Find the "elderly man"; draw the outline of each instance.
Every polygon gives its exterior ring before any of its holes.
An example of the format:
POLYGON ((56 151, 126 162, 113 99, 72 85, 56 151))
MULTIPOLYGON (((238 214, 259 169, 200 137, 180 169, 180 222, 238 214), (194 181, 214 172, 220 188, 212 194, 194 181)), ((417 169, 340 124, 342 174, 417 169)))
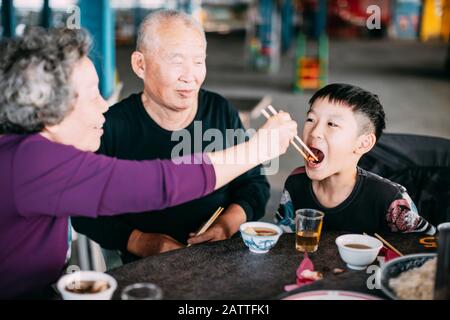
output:
MULTIPOLYGON (((144 88, 142 93, 132 95, 113 106, 105 115, 106 119, 100 152, 106 155, 128 160, 161 159, 171 158, 173 148, 181 142, 172 139, 172 134, 184 130, 191 134, 191 152, 196 144, 201 144, 202 150, 211 142, 202 139, 197 133, 199 122, 203 130, 218 129, 224 136, 227 129, 244 129, 237 113, 226 99, 217 94, 200 88, 206 76, 206 39, 202 27, 188 15, 175 11, 167 10, 153 13, 146 17, 139 30, 136 50, 131 57, 132 68, 136 75, 143 80, 144 88)), ((227 239, 237 232, 241 223, 250 220, 257 220, 263 216, 269 195, 269 185, 266 179, 260 172, 260 167, 256 167, 210 195, 173 208, 152 212, 152 214, 130 214, 117 217, 104 217, 97 219, 81 218, 73 219, 73 224, 76 230, 87 235, 105 248, 121 250, 123 262, 184 247, 186 243, 194 244, 227 239), (225 207, 224 211, 211 227, 203 235, 195 236, 194 232, 206 222, 219 206, 225 207)))

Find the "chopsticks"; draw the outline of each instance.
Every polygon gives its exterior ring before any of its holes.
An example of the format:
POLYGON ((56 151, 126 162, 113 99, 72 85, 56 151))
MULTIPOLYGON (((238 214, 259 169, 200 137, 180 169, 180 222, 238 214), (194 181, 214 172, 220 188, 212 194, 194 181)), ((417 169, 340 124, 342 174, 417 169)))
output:
MULTIPOLYGON (((376 233, 374 233, 374 236, 378 239, 387 247, 393 251, 400 256, 403 256, 403 254, 387 241, 378 234, 376 233)), ((362 233, 365 235, 367 235, 367 233, 362 233)))
MULTIPOLYGON (((223 207, 219 207, 207 222, 199 229, 195 235, 196 236, 198 236, 202 234, 209 228, 222 212, 224 209, 223 207)), ((190 247, 191 245, 192 244, 188 244, 187 247, 190 247)))
POLYGON ((390 249, 396 253, 400 256, 403 256, 403 254, 399 251, 392 245, 387 241, 381 237, 381 236, 376 233, 374 233, 375 237, 377 238, 385 245, 390 249))
MULTIPOLYGON (((293 141, 290 142, 293 147, 305 158, 308 162, 311 156, 314 160, 318 161, 318 159, 315 155, 303 141, 297 135, 293 138, 299 142, 302 147, 309 153, 310 157, 306 155, 298 145, 293 141)), ((270 105, 266 108, 268 108, 270 112, 274 115, 278 114, 278 113, 275 108, 274 109, 272 105, 270 105)), ((263 109, 261 112, 268 120, 270 117, 269 113, 265 110, 263 109)))

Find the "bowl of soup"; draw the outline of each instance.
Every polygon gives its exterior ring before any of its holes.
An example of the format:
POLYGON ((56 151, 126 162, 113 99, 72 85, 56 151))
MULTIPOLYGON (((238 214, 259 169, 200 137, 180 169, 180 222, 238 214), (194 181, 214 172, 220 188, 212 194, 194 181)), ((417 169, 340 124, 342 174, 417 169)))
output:
POLYGON ((111 276, 102 272, 90 271, 79 271, 62 276, 58 281, 57 286, 59 292, 64 300, 110 300, 117 287, 117 281, 111 276))
POLYGON ((381 241, 371 236, 358 234, 346 234, 338 237, 335 242, 338 248, 339 253, 342 259, 347 265, 348 268, 355 270, 364 270, 369 265, 374 262, 380 251, 383 246, 381 241))
POLYGON ((240 225, 240 233, 245 245, 248 247, 251 252, 256 253, 267 253, 270 249, 274 247, 278 240, 282 232, 281 228, 274 224, 265 222, 248 222, 240 225))

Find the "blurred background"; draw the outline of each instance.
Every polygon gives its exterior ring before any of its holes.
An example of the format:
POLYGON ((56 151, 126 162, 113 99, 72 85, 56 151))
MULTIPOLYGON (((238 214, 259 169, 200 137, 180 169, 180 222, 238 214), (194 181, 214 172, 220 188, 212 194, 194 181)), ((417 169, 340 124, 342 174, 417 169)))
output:
MULTIPOLYGON (((126 1, 110 0, 2 0, 1 4, 0 33, 3 37, 13 37, 21 34, 27 25, 40 25, 47 28, 78 25, 89 30, 95 40, 92 56, 100 77, 100 88, 104 97, 114 102, 142 89, 142 84, 130 68, 130 54, 134 50, 137 27, 145 15, 161 8, 178 9, 191 14, 203 24, 208 40, 207 76, 203 87, 224 95, 238 109, 246 126, 255 127, 263 123, 258 110, 269 103, 288 112, 302 125, 308 105, 307 101, 315 90, 328 83, 343 82, 354 84, 378 94, 387 114, 387 132, 408 133, 450 138, 449 116, 450 112, 450 0, 228 0, 132 0, 126 1)), ((272 220, 285 179, 293 169, 304 164, 294 149, 280 159, 280 169, 277 175, 269 176, 272 189, 264 220, 272 220)))

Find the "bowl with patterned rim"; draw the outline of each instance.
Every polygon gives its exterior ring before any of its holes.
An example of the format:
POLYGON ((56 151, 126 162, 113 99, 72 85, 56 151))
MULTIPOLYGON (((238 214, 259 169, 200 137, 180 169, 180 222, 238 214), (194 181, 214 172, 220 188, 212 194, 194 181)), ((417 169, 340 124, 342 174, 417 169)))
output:
POLYGON ((283 232, 280 227, 274 224, 265 222, 248 222, 240 225, 240 232, 245 245, 249 248, 251 252, 256 253, 267 253, 270 249, 274 247, 278 240, 280 236, 283 232))
POLYGON ((434 253, 425 253, 423 254, 414 254, 402 256, 392 260, 388 262, 382 266, 379 275, 379 282, 381 289, 388 297, 392 299, 398 300, 400 299, 396 294, 389 284, 390 280, 398 277, 402 273, 413 269, 418 268, 425 264, 429 260, 435 258, 437 255, 434 253))

